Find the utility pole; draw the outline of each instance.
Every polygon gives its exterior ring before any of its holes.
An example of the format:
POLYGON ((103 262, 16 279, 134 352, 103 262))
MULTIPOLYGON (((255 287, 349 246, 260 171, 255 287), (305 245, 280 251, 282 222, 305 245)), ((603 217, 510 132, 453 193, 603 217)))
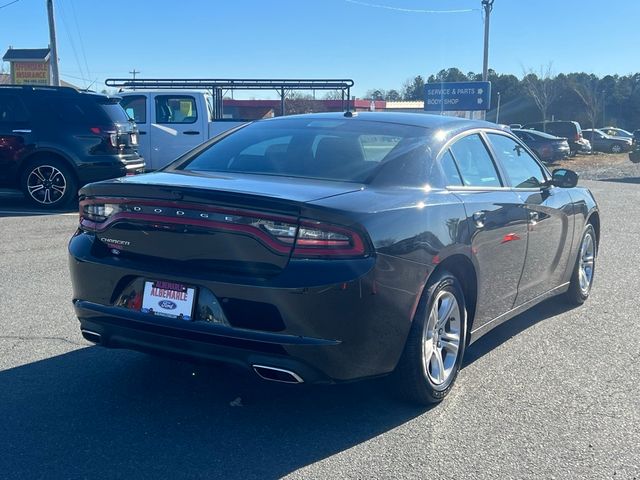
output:
POLYGON ((493 6, 494 0, 482 0, 482 5, 484 9, 485 14, 484 19, 484 47, 483 70, 483 81, 487 82, 488 76, 488 65, 489 43, 489 38, 490 16, 493 6))
MULTIPOLYGON (((490 14, 493 8, 494 0, 482 0, 481 2, 484 9, 484 45, 483 68, 483 72, 482 79, 484 82, 488 81, 488 65, 489 43, 489 34, 490 18, 490 14)), ((486 111, 483 111, 482 115, 482 119, 486 119, 486 111)))
POLYGON ((51 59, 51 85, 56 86, 60 85, 58 65, 57 43, 56 38, 56 33, 54 11, 53 0, 47 0, 47 7, 50 39, 51 59))
POLYGON ((134 82, 133 90, 135 90, 135 83, 136 75, 142 72, 138 71, 135 68, 131 71, 129 71, 130 75, 131 73, 133 77, 133 84, 134 82))
POLYGON ((496 120, 495 124, 499 124, 500 106, 501 100, 501 96, 500 92, 497 92, 497 101, 496 120))

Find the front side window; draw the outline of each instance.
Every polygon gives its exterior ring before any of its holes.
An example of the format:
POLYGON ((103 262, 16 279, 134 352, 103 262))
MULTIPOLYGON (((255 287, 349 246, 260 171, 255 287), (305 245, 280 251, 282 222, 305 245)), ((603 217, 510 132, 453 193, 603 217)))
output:
POLYGON ((292 118, 252 123, 219 140, 198 154, 174 168, 181 170, 209 172, 229 172, 276 175, 356 182, 371 182, 374 178, 383 182, 398 184, 413 184, 424 179, 427 138, 425 128, 404 125, 342 119, 299 119, 292 118))
POLYGON ((494 164, 484 143, 478 134, 473 134, 462 138, 454 143, 450 148, 465 186, 480 187, 501 187, 501 182, 494 164))
POLYGON ((124 97, 120 103, 122 107, 123 107, 129 118, 133 119, 136 123, 141 124, 146 123, 146 97, 141 95, 139 96, 128 96, 124 97))
POLYGON ((156 117, 156 123, 163 124, 191 124, 197 121, 198 115, 195 98, 191 96, 179 95, 159 95, 155 97, 156 117))
POLYGON ((545 181, 545 176, 542 168, 534 158, 519 144, 509 137, 502 135, 488 133, 488 137, 493 147, 497 159, 503 167, 513 187, 518 188, 539 188, 545 181))

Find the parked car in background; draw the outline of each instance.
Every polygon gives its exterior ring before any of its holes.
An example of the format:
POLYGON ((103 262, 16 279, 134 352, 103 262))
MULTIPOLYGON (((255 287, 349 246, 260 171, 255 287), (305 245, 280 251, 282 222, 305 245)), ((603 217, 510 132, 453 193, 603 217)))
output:
POLYGON ((119 104, 120 98, 79 91, 68 87, 8 86, 0 86, 0 187, 21 190, 31 203, 43 208, 58 208, 66 205, 77 197, 78 188, 86 183, 144 172, 145 163, 137 150, 137 128, 119 104))
POLYGON ((600 232, 599 210, 589 190, 577 187, 578 175, 563 168, 550 173, 510 131, 489 123, 435 115, 375 112, 287 116, 253 122, 205 143, 159 172, 87 185, 81 190, 79 228, 68 244, 74 304, 84 338, 106 347, 135 349, 191 359, 221 361, 246 368, 267 380, 291 383, 341 382, 390 374, 405 397, 422 404, 441 401, 453 387, 467 346, 506 320, 552 296, 562 294, 569 303, 582 304, 591 293, 600 232))
POLYGON ((513 123, 515 124, 511 124, 508 126, 512 129, 520 129, 524 126, 521 124, 513 123))
POLYGON ((574 155, 578 153, 591 153, 591 145, 583 138, 581 126, 577 121, 549 121, 547 122, 535 122, 524 125, 522 129, 532 129, 559 137, 563 137, 567 139, 570 147, 570 154, 574 155))
POLYGON ((632 148, 632 141, 630 138, 618 137, 612 137, 597 129, 585 129, 583 132, 583 136, 590 141, 594 151, 613 153, 629 152, 632 148))
POLYGON ((640 146, 640 129, 636 129, 633 133, 632 144, 635 150, 636 149, 640 146))
POLYGON ((533 130, 512 129, 512 132, 526 144, 531 149, 537 154, 539 159, 546 163, 550 163, 567 157, 571 154, 569 144, 566 138, 559 137, 546 133, 533 130))
POLYGON ((619 137, 624 138, 633 139, 633 133, 623 129, 615 127, 608 127, 597 128, 608 136, 615 137, 619 137))
POLYGON ((139 149, 146 162, 147 171, 152 171, 162 168, 182 155, 205 141, 246 122, 236 120, 212 119, 212 97, 210 93, 198 91, 172 90, 157 90, 141 91, 123 91, 118 94, 123 98, 121 104, 127 113, 138 125, 140 137, 139 149))

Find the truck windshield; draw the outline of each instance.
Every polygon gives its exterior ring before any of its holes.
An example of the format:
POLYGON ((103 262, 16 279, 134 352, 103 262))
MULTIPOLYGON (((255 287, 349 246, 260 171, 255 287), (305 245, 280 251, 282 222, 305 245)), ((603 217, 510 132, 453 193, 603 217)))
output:
POLYGON ((211 172, 232 172, 312 178, 356 182, 368 182, 382 165, 398 159, 417 158, 421 161, 426 155, 427 129, 413 126, 348 119, 300 119, 292 119, 255 122, 223 138, 187 160, 174 166, 176 170, 211 172))

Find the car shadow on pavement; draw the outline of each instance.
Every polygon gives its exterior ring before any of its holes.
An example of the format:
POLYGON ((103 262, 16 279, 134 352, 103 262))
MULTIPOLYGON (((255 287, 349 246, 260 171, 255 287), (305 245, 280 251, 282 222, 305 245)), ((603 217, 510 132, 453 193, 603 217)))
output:
POLYGON ((463 367, 470 365, 480 358, 525 330, 533 326, 538 323, 573 309, 574 307, 555 297, 546 300, 500 325, 489 332, 467 348, 465 354, 463 363, 463 367))
POLYGON ((640 177, 622 177, 620 178, 609 178, 599 179, 600 181, 609 182, 625 183, 636 184, 640 184, 640 177))
POLYGON ((49 210, 35 207, 21 197, 7 196, 0 194, 0 218, 5 217, 44 216, 42 215, 57 215, 65 213, 73 213, 77 212, 77 203, 61 209, 49 210))
POLYGON ((277 478, 366 441, 411 420, 429 410, 401 403, 384 394, 384 385, 378 380, 335 386, 316 386, 271 384, 226 368, 194 365, 147 356, 139 353, 90 347, 0 372, 0 470, 2 478, 188 478, 264 479, 277 478))

